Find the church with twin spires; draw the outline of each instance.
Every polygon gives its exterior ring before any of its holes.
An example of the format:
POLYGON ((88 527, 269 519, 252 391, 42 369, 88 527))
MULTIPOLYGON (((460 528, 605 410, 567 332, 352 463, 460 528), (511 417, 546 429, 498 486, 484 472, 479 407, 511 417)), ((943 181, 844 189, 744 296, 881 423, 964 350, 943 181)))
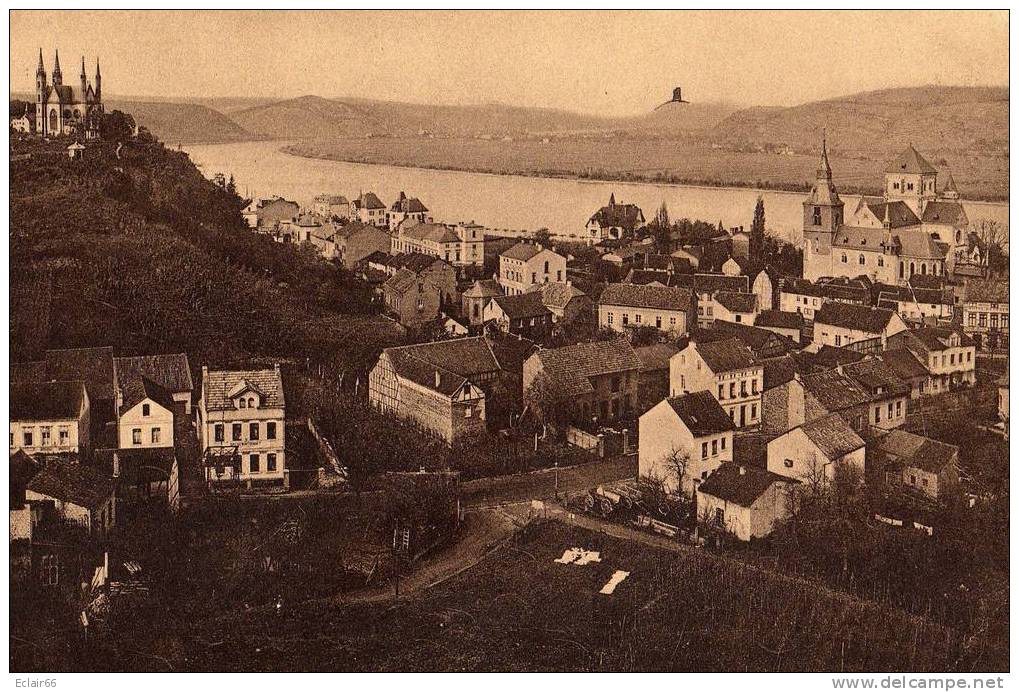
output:
POLYGON ((969 222, 950 173, 940 187, 937 170, 910 145, 886 168, 883 195, 879 197, 862 197, 847 218, 844 205, 834 185, 826 145, 823 139, 820 163, 813 188, 803 203, 804 278, 814 281, 822 277, 849 277, 868 276, 872 281, 889 284, 905 284, 916 274, 943 276, 987 265, 975 237, 968 229, 969 222))
POLYGON ((63 84, 58 52, 56 51, 51 83, 47 83, 47 74, 44 66, 42 52, 40 48, 36 79, 36 133, 43 136, 77 135, 89 140, 99 137, 99 125, 103 112, 100 67, 97 59, 94 85, 89 83, 86 75, 84 56, 82 60, 79 85, 63 84))

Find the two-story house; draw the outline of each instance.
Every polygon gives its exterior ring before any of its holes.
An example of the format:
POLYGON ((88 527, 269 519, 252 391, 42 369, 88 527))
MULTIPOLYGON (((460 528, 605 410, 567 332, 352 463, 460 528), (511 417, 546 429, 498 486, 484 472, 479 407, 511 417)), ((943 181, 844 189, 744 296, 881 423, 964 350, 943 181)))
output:
POLYGON ((689 330, 694 323, 694 300, 690 288, 670 287, 650 284, 645 285, 613 283, 607 285, 598 300, 598 327, 623 333, 632 328, 651 327, 665 333, 677 336, 689 330))
POLYGON ((392 242, 391 235, 387 231, 375 226, 355 221, 336 227, 334 237, 337 255, 346 269, 351 270, 362 260, 376 252, 390 253, 392 242))
POLYGON ((929 377, 921 391, 927 395, 948 391, 962 385, 968 386, 976 383, 976 346, 974 340, 957 327, 921 327, 894 335, 889 341, 890 348, 903 348, 911 352, 928 371, 929 377))
POLYGON ((391 253, 421 253, 439 258, 455 267, 481 266, 484 262, 484 228, 472 223, 445 224, 440 223, 404 221, 396 229, 392 237, 391 253))
POLYGON ((409 198, 402 190, 398 197, 391 206, 386 216, 387 225, 390 231, 395 231, 403 222, 408 221, 419 224, 431 222, 427 207, 417 198, 409 198))
POLYGON ((899 376, 895 369, 877 357, 869 356, 862 360, 840 366, 841 372, 870 395, 869 410, 869 425, 876 428, 889 429, 900 427, 905 423, 911 392, 910 383, 899 376))
POLYGON ((702 343, 691 338, 686 345, 670 359, 670 392, 673 397, 695 391, 708 390, 726 411, 737 428, 752 427, 760 424, 762 415, 763 366, 756 361, 751 351, 739 340, 734 338, 702 343))
POLYGON ((387 227, 386 216, 386 205, 372 192, 362 192, 358 197, 350 201, 350 205, 349 220, 358 221, 362 223, 383 227, 387 227))
POLYGON ((532 243, 520 242, 500 254, 498 280, 507 295, 527 293, 533 286, 551 282, 566 282, 566 258, 553 251, 532 243))
POLYGON ((730 417, 713 396, 708 391, 699 391, 664 399, 641 416, 639 422, 639 444, 638 463, 640 476, 660 480, 668 492, 680 491, 689 494, 721 464, 733 458, 733 433, 735 427, 730 417))
POLYGON ((971 281, 967 284, 962 302, 962 326, 966 333, 974 339, 978 349, 986 351, 1008 352, 1009 342, 1009 286, 1007 278, 995 277, 987 279, 971 281))
POLYGON ((11 454, 20 449, 29 454, 38 453, 73 453, 86 454, 90 449, 90 400, 84 383, 80 381, 56 381, 52 382, 30 382, 12 383, 10 390, 9 410, 10 424, 10 448, 11 454))
POLYGON ((633 236, 636 231, 645 225, 645 218, 641 209, 636 204, 617 204, 613 192, 610 196, 608 204, 597 210, 589 219, 585 227, 588 235, 589 243, 596 243, 606 240, 618 240, 633 236))
POLYGON ((321 217, 325 219, 347 219, 350 212, 350 202, 342 195, 321 194, 314 197, 312 207, 314 212, 321 217))
POLYGON ((543 303, 541 293, 530 292, 524 294, 494 296, 485 307, 483 313, 483 321, 486 326, 490 325, 504 334, 510 334, 541 342, 550 335, 552 327, 552 313, 543 303))
POLYGON ((864 352, 875 352, 885 349, 891 336, 907 330, 908 326, 895 311, 886 309, 833 301, 829 301, 814 314, 813 344, 852 348, 864 352))
POLYGON ((847 470, 851 469, 862 481, 865 468, 866 446, 859 434, 838 413, 830 413, 801 424, 770 440, 767 445, 767 470, 773 473, 813 485, 831 482, 840 471, 840 466, 847 470))
POLYGON ((227 481, 240 481, 250 485, 289 484, 285 453, 285 405, 282 379, 278 364, 273 369, 257 370, 212 370, 203 365, 197 424, 207 480, 212 483, 227 481))
POLYGON ((450 444, 457 439, 483 433, 486 427, 488 392, 492 392, 502 375, 502 368, 489 340, 483 337, 463 338, 384 349, 369 376, 369 402, 375 409, 412 422, 423 430, 450 444))
POLYGON ((117 446, 121 449, 129 449, 155 447, 174 447, 174 415, 175 403, 170 393, 147 377, 139 376, 123 378, 120 390, 120 404, 118 412, 118 441, 117 446))
POLYGON ((147 378, 168 392, 175 403, 181 407, 186 415, 191 416, 193 391, 193 382, 187 355, 183 353, 120 357, 115 358, 115 365, 118 382, 118 390, 117 408, 119 412, 123 405, 123 388, 127 382, 140 378, 147 378))
POLYGON ((602 424, 620 420, 633 414, 636 406, 641 362, 628 340, 620 338, 615 340, 575 344, 559 348, 539 350, 526 360, 523 367, 523 393, 526 401, 539 381, 560 399, 559 405, 569 406, 572 417, 586 422, 593 421, 602 424))

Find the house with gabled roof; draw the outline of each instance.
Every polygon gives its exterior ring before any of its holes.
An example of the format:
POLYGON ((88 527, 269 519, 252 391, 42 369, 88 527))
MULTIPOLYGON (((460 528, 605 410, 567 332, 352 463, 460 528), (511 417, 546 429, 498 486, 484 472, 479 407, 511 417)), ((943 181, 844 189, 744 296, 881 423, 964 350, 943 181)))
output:
POLYGON ((40 467, 28 482, 25 489, 25 499, 31 505, 47 505, 61 520, 79 525, 89 533, 104 533, 113 527, 116 521, 116 509, 115 488, 112 478, 88 465, 57 460, 51 460, 40 467))
POLYGON ((91 448, 91 406, 86 383, 79 381, 12 382, 9 393, 9 426, 10 451, 24 450, 27 454, 44 453, 77 453, 86 454, 91 448))
POLYGON ((957 446, 940 442, 902 430, 895 430, 878 438, 875 444, 875 465, 883 470, 886 483, 920 493, 932 499, 942 499, 959 489, 959 471, 958 466, 959 450, 957 446))
POLYGON ((727 533, 743 541, 764 537, 770 534, 778 522, 788 517, 791 494, 799 483, 795 480, 763 469, 728 461, 720 466, 697 488, 697 516, 710 528, 727 533))
POLYGON ((552 314, 553 323, 570 323, 583 316, 591 315, 592 301, 584 292, 567 280, 566 282, 551 282, 531 287, 530 292, 536 292, 540 294, 542 303, 552 314))
POLYGON ((530 391, 540 381, 559 396, 568 400, 572 415, 580 420, 607 423, 632 415, 636 407, 641 362, 628 340, 620 339, 576 344, 559 348, 538 350, 523 363, 523 392, 525 401, 530 391))
POLYGON ((644 226, 646 222, 642 211, 636 204, 625 204, 617 203, 613 192, 610 196, 608 204, 597 210, 589 219, 585 226, 587 232, 588 242, 593 244, 606 240, 618 240, 628 237, 632 237, 637 230, 644 226))
POLYGON ((682 492, 691 496, 700 483, 721 464, 733 460, 733 434, 735 427, 729 416, 709 391, 699 391, 664 399, 641 416, 639 422, 639 440, 638 467, 640 476, 660 480, 668 492, 682 492))
POLYGON ((749 325, 753 325, 759 310, 758 296, 752 293, 746 293, 726 291, 719 291, 714 294, 714 320, 749 325))
POLYGON ((598 327, 624 333, 631 328, 652 327, 664 333, 678 336, 687 331, 694 323, 693 318, 695 301, 689 288, 660 286, 652 284, 645 285, 610 283, 603 289, 598 301, 598 327))
POLYGON ((350 201, 350 210, 349 219, 381 227, 386 227, 386 206, 378 197, 374 192, 363 192, 357 197, 350 201))
POLYGON ((487 394, 500 378, 502 366, 486 337, 468 337, 385 349, 369 375, 369 403, 378 410, 411 422, 427 433, 435 436, 449 444, 458 439, 482 433, 485 429, 487 394))
POLYGON ((881 308, 830 301, 814 314, 813 343, 819 345, 829 345, 839 347, 850 347, 867 352, 873 352, 885 349, 891 336, 908 330, 908 326, 896 311, 881 308))
POLYGON ((386 221, 390 231, 396 231, 401 224, 408 221, 412 223, 427 223, 432 221, 428 208, 417 197, 407 197, 404 191, 400 191, 399 195, 390 208, 386 215, 386 221))
POLYGON ((762 415, 763 367, 744 343, 735 337, 707 342, 701 342, 691 336, 684 347, 670 359, 670 395, 675 396, 695 391, 708 390, 726 411, 737 428, 754 427, 760 424, 762 415))
POLYGON ((975 340, 978 349, 982 351, 1007 351, 1009 347, 1009 284, 1007 276, 973 280, 967 282, 962 300, 962 324, 964 331, 975 340))
POLYGON ((551 250, 530 242, 518 242, 500 254, 499 261, 498 280, 505 293, 509 295, 525 293, 534 286, 552 282, 565 282, 567 277, 565 257, 551 250))
POLYGON ((530 292, 522 294, 493 296, 483 311, 483 322, 487 327, 503 333, 522 337, 535 341, 542 341, 550 335, 552 328, 552 312, 544 305, 541 293, 530 292))
POLYGON ((118 447, 124 449, 155 447, 174 447, 174 418, 176 406, 173 397, 167 390, 144 375, 124 377, 120 391, 117 428, 118 428, 118 447))
POLYGON ((211 483, 240 482, 249 485, 289 485, 285 451, 285 402, 282 378, 278 364, 272 369, 250 370, 213 370, 203 365, 201 390, 196 421, 207 481, 211 483))
POLYGON ((193 382, 187 355, 183 353, 175 354, 157 354, 114 358, 119 388, 117 403, 118 411, 123 404, 123 388, 129 381, 142 377, 147 378, 167 391, 175 402, 182 405, 185 414, 191 415, 193 388, 193 382))
POLYGON ((791 339, 795 344, 800 344, 806 324, 802 312, 787 312, 769 309, 760 311, 755 317, 754 326, 791 339))
POLYGON ((877 357, 869 356, 861 360, 841 366, 841 372, 870 395, 869 410, 869 425, 874 428, 890 429, 902 426, 906 421, 911 390, 910 383, 900 378, 896 370, 877 357))
POLYGON ((389 232, 373 225, 355 221, 335 227, 334 241, 337 247, 337 254, 345 268, 352 269, 364 259, 377 252, 389 253, 392 245, 392 239, 389 232))
POLYGON ((925 326, 897 334, 889 340, 889 347, 894 348, 904 348, 913 354, 927 370, 930 375, 921 390, 925 394, 933 394, 952 390, 960 386, 970 386, 976 382, 976 344, 960 327, 941 327, 925 326))
POLYGON ((829 482, 835 478, 840 466, 854 471, 862 481, 865 469, 866 447, 864 440, 838 413, 830 413, 799 425, 769 441, 767 445, 767 467, 770 472, 808 483, 829 482))

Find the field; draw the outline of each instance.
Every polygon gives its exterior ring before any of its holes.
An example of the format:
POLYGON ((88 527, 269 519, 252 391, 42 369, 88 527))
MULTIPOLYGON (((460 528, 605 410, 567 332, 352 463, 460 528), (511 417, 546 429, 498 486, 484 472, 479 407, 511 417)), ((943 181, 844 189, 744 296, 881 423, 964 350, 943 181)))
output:
POLYGON ((992 646, 979 633, 973 636, 900 611, 694 551, 677 553, 644 546, 556 523, 547 523, 526 528, 517 542, 503 547, 475 567, 427 591, 396 603, 334 607, 306 604, 278 613, 254 612, 198 624, 181 644, 189 670, 343 670, 753 671, 858 671, 903 670, 962 671, 1008 668, 1007 643, 992 646), (552 560, 573 546, 600 551, 602 561, 585 566, 555 564, 552 560), (597 593, 616 569, 631 573, 612 596, 597 593))
MULTIPOLYGON (((359 138, 299 142, 286 148, 289 153, 310 157, 355 162, 522 175, 659 182, 802 191, 814 177, 818 159, 816 152, 788 154, 717 150, 691 139, 633 139, 618 137, 562 137, 545 142, 535 139, 502 140, 419 138, 359 138)), ((933 165, 951 170, 964 198, 978 200, 1002 200, 1008 198, 1008 158, 967 152, 932 156, 933 165)), ((849 157, 833 153, 835 181, 842 193, 879 193, 885 167, 890 157, 872 154, 849 157)))

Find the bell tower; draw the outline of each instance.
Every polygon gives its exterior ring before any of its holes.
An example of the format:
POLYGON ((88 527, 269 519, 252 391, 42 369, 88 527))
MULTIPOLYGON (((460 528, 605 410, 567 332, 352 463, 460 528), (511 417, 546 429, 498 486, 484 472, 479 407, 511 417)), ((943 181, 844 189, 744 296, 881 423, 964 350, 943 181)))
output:
POLYGON ((36 127, 36 132, 43 135, 43 125, 44 121, 43 112, 43 104, 47 87, 47 76, 43 62, 42 51, 40 47, 38 63, 36 74, 36 109, 35 113, 36 127))
POLYGON ((814 185, 809 196, 803 201, 804 270, 804 278, 813 280, 819 277, 832 275, 832 246, 834 235, 843 222, 844 216, 844 205, 833 183, 831 167, 828 158, 826 146, 826 137, 823 137, 820 163, 816 173, 814 185))

